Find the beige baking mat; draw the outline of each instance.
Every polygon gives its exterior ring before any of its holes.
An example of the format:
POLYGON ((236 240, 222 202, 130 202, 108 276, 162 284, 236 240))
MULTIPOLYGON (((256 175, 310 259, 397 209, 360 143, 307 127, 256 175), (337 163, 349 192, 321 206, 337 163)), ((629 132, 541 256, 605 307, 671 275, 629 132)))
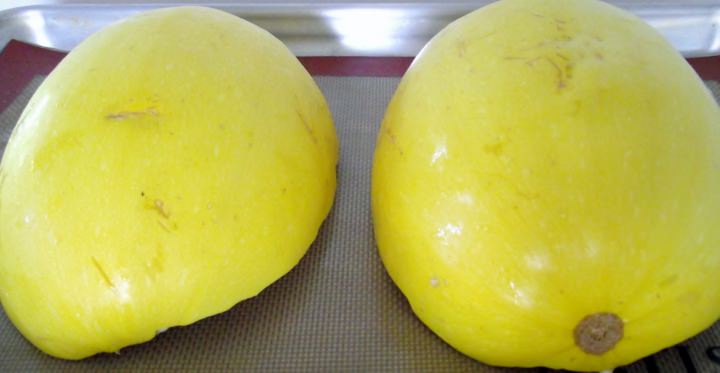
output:
MULTIPOLYGON (((204 372, 208 371, 327 372, 359 371, 364 372, 536 372, 544 369, 531 370, 491 368, 461 355, 436 337, 415 318, 405 300, 386 275, 376 250, 371 229, 370 200, 370 171, 376 134, 386 106, 400 78, 340 77, 316 77, 317 81, 325 94, 332 110, 341 144, 341 159, 339 167, 339 185, 334 207, 310 251, 294 270, 255 298, 242 302, 227 312, 201 321, 191 326, 171 329, 148 343, 123 349, 119 355, 105 354, 77 362, 62 361, 44 355, 24 340, 7 319, 4 313, 0 313, 0 372, 16 371, 99 370, 145 371, 150 370, 204 372)), ((720 372, 720 324, 716 324, 712 329, 691 340, 616 372, 720 372)), ((0 118, 0 132, 2 147, 28 99, 43 78, 37 77, 0 118)), ((720 97, 720 84, 710 82, 716 98, 720 97)))

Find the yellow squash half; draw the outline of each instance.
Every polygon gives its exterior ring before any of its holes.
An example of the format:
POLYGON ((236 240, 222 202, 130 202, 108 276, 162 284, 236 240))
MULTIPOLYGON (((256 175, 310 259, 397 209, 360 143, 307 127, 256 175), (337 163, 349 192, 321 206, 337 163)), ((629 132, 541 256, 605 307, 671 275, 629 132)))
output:
POLYGON ((720 315, 720 110, 708 90, 684 59, 652 28, 624 11, 594 0, 504 0, 476 11, 449 25, 426 46, 404 77, 386 113, 376 149, 373 173, 373 208, 377 242, 384 265, 421 320, 448 343, 469 356, 493 365, 598 370, 621 366, 690 337, 710 326, 720 315))
POLYGON ((90 37, 69 54, 39 88, 21 118, 5 151, 0 172, 0 297, 6 313, 26 338, 45 352, 58 357, 76 359, 148 340, 167 327, 187 324, 224 310, 257 293, 290 270, 306 252, 332 204, 336 182, 337 140, 325 100, 313 80, 289 50, 268 32, 229 14, 205 8, 181 7, 147 12, 117 23, 90 37))

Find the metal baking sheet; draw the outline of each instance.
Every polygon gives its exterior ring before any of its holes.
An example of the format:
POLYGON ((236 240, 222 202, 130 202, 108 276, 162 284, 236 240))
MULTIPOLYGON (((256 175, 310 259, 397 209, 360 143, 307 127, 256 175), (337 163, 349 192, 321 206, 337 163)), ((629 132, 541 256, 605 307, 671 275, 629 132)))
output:
MULTIPOLYGON (((374 244, 370 214, 369 180, 375 138, 386 106, 400 79, 396 69, 392 76, 327 76, 319 70, 313 75, 329 102, 340 141, 341 153, 338 176, 339 186, 334 206, 311 249, 295 269, 257 296, 238 304, 230 310, 186 327, 172 328, 151 342, 123 349, 119 354, 103 354, 78 362, 63 361, 44 355, 23 339, 0 310, 0 371, 94 371, 107 369, 125 371, 303 371, 312 372, 381 371, 404 372, 548 372, 544 369, 509 369, 490 367, 466 357, 445 344, 416 319, 404 298, 385 273, 374 244)), ((215 5, 268 29, 286 43, 298 56, 353 56, 376 57, 412 57, 431 36, 449 22, 484 3, 467 4, 265 5, 215 5)), ((90 34, 108 23, 158 5, 59 5, 27 7, 0 12, 0 49, 12 39, 59 50, 69 50, 90 34)), ((720 0, 717 5, 678 3, 628 2, 623 5, 659 29, 687 57, 720 55, 720 0)), ((629 366, 616 369, 615 373, 720 372, 720 322, 700 335, 629 366)), ((0 108, 0 151, 26 102, 52 66, 37 71, 20 88, 7 107, 0 108)), ((34 61, 21 66, 21 59, 8 67, 0 63, 0 76, 10 76, 50 55, 29 47, 26 57, 34 61)), ((707 80, 708 86, 720 100, 720 83, 707 80)), ((714 58, 705 64, 718 71, 720 59, 714 58)), ((0 78, 0 96, 10 86, 0 78)))
MULTIPOLYGON (((489 2, 485 0, 472 4, 465 3, 381 4, 277 4, 273 5, 251 4, 236 5, 203 3, 237 15, 266 29, 283 41, 297 56, 414 56, 431 37, 451 21, 489 2)), ((71 49, 89 35, 109 23, 142 11, 174 4, 152 5, 42 5, 16 8, 0 12, 0 48, 12 39, 66 51, 71 49)), ((609 1, 634 13, 656 28, 686 57, 700 57, 720 54, 720 0, 715 4, 679 0, 675 2, 636 1, 609 1)))

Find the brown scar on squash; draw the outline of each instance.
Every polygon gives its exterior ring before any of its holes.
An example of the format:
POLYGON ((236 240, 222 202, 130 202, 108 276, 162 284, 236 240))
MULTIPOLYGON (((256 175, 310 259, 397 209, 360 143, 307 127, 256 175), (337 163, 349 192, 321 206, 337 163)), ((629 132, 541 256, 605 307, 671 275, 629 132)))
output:
POLYGON ((518 61, 522 61, 527 66, 533 68, 539 63, 545 61, 555 70, 557 83, 556 85, 558 90, 562 90, 568 86, 568 80, 572 78, 574 65, 570 62, 570 58, 560 53, 556 52, 555 55, 560 61, 557 62, 549 56, 539 56, 531 58, 528 58, 516 56, 508 56, 504 57, 505 60, 518 61))
POLYGON ((318 143, 318 140, 314 132, 310 126, 302 113, 299 109, 296 109, 296 113, 299 118, 301 122, 301 123, 306 131, 310 136, 313 142, 316 144, 318 143))
MULTIPOLYGON (((460 58, 463 58, 465 55, 469 46, 469 40, 464 38, 459 40, 456 44, 457 51, 460 58)), ((471 39, 476 42, 490 37, 497 33, 496 29, 483 34, 471 39)))
POLYGON ((157 110, 153 107, 146 108, 148 109, 137 111, 122 111, 108 114, 104 118, 113 121, 120 121, 133 119, 137 119, 144 116, 148 115, 154 117, 158 116, 157 110))
POLYGON ((567 82, 565 78, 565 75, 563 71, 557 63, 551 59, 547 57, 546 58, 547 62, 551 64, 556 71, 557 75, 557 88, 560 90, 566 87, 567 86, 567 82))
POLYGON ((392 131, 392 130, 388 128, 383 131, 385 135, 389 138, 392 145, 396 147, 401 155, 405 154, 397 143, 397 140, 395 135, 392 131))
POLYGON ((91 256, 91 260, 92 260, 94 266, 100 274, 107 286, 112 287, 114 288, 115 286, 108 275, 105 271, 102 266, 97 259, 93 256, 91 256))
POLYGON ((570 60, 570 58, 558 52, 556 52, 555 55, 559 58, 567 62, 571 61, 570 60))
POLYGON ((166 208, 162 200, 158 199, 155 199, 153 205, 154 209, 163 217, 167 220, 170 216, 169 212, 166 208))
POLYGON ((169 233, 171 233, 171 227, 164 221, 160 219, 157 219, 157 222, 160 227, 164 230, 169 233))

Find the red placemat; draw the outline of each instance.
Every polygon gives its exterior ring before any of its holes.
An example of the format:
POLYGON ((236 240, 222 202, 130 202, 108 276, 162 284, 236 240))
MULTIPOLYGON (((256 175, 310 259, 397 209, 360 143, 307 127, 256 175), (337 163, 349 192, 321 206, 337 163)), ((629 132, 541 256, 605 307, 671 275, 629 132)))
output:
MULTIPOLYGON (((34 76, 49 74, 67 53, 36 46, 18 41, 11 40, 0 54, 0 81, 4 85, 0 91, 0 112, 4 111, 34 76)), ((412 62, 412 57, 341 57, 323 56, 321 57, 299 57, 300 61, 313 76, 360 76, 383 77, 401 77, 412 62)), ((693 58, 688 60, 703 80, 720 80, 720 56, 693 58)))

